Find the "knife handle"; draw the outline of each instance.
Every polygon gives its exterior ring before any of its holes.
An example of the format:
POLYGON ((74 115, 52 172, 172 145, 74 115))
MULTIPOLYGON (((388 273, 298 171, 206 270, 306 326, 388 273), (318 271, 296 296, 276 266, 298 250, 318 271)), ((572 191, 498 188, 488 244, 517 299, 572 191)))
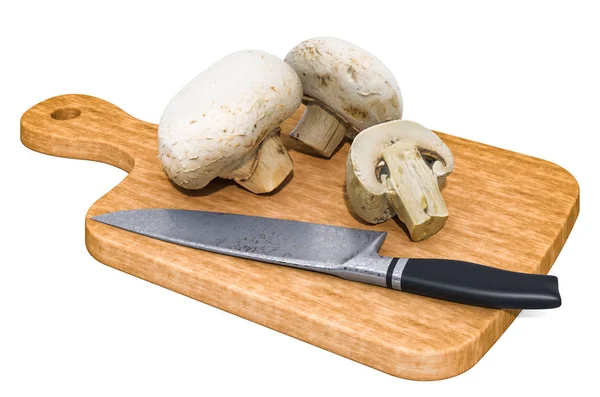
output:
MULTIPOLYGON (((540 309, 555 308, 561 306, 561 299, 558 288, 558 279, 554 276, 513 272, 463 261, 439 259, 409 259, 402 262, 403 266, 400 271, 388 270, 387 286, 396 289, 411 293, 470 305, 506 309, 540 309)), ((390 269, 398 261, 393 259, 390 269)))

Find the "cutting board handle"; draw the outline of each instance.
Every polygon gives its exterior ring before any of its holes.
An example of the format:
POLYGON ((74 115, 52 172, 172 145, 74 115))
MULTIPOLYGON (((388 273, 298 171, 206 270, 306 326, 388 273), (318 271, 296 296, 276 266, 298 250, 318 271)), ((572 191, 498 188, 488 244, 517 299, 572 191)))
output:
POLYGON ((100 161, 130 172, 137 160, 149 157, 148 146, 157 148, 156 140, 157 126, 134 118, 113 104, 92 96, 73 94, 54 97, 37 104, 25 112, 21 119, 21 142, 32 150, 56 156, 100 161))

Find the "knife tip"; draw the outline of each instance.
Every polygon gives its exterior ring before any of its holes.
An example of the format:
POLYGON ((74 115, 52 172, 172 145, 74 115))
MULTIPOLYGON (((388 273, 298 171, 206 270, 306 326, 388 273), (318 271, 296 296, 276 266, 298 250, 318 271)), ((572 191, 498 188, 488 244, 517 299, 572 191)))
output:
POLYGON ((90 218, 91 220, 103 223, 105 223, 105 219, 104 221, 105 216, 104 215, 106 214, 100 214, 102 215, 97 215, 90 218))
POLYGON ((115 213, 113 212, 110 212, 98 215, 97 215, 90 218, 92 220, 106 224, 112 225, 110 224, 114 223, 115 217, 115 213))

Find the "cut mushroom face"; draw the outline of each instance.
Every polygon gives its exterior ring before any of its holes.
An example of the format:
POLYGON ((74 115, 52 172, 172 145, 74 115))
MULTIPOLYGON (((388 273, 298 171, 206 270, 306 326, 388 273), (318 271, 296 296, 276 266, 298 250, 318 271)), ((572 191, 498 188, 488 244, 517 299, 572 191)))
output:
POLYGON ((346 172, 346 187, 350 202, 356 213, 366 222, 377 224, 397 215, 407 228, 412 240, 417 241, 425 239, 439 231, 444 225, 448 216, 448 212, 439 187, 454 168, 453 156, 450 150, 437 135, 430 130, 414 122, 398 120, 377 125, 364 130, 354 139, 347 159, 346 172))
POLYGON ((401 92, 393 75, 379 59, 361 48, 345 41, 335 38, 323 37, 310 39, 299 44, 288 53, 285 60, 297 73, 301 79, 304 91, 304 102, 307 107, 299 123, 289 135, 308 145, 323 156, 330 157, 345 136, 353 139, 357 133, 368 127, 392 120, 401 119, 403 107, 401 92))
POLYGON ((279 125, 299 107, 302 99, 302 87, 298 76, 290 66, 277 57, 261 51, 241 51, 224 57, 190 82, 170 101, 161 118, 158 131, 159 157, 166 175, 176 184, 186 189, 201 189, 216 177, 232 179, 237 183, 254 193, 267 193, 278 187, 292 170, 292 161, 280 139, 279 125))

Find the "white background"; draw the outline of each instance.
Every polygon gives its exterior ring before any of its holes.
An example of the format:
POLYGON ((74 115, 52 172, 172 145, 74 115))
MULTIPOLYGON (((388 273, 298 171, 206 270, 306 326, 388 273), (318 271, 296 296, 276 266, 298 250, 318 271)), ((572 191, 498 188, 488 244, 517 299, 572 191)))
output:
POLYGON ((598 395, 598 284, 600 280, 598 254, 598 162, 600 95, 600 15, 592 3, 500 2, 496 4, 362 1, 328 2, 195 2, 191 6, 171 1, 158 5, 106 1, 90 3, 54 1, 1 3, 0 12, 1 217, 0 264, 0 396, 266 395, 416 395, 420 396, 562 394, 584 388, 580 395, 598 395), (578 222, 551 272, 559 277, 564 306, 555 310, 523 313, 475 367, 456 378, 435 382, 417 382, 398 379, 115 270, 96 262, 85 250, 83 222, 88 206, 122 180, 125 172, 103 164, 50 157, 26 149, 19 141, 19 118, 25 110, 48 97, 68 93, 83 93, 106 99, 140 119, 157 123, 167 102, 189 80, 224 55, 241 49, 258 48, 282 57, 301 40, 320 35, 338 36, 369 50, 385 62, 397 77, 404 96, 405 117, 437 130, 550 160, 569 170, 580 182, 582 207, 578 222))

